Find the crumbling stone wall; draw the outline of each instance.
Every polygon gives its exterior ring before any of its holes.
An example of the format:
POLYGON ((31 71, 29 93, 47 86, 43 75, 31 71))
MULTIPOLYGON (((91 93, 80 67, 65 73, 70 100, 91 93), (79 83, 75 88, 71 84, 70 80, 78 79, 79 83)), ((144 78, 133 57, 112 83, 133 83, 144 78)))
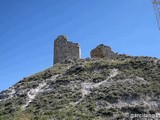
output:
POLYGON ((160 65, 160 60, 158 60, 157 63, 157 65, 160 65))
POLYGON ((108 46, 106 46, 102 44, 101 44, 99 45, 95 48, 96 49, 91 50, 90 54, 91 56, 91 58, 114 58, 118 55, 117 54, 113 52, 111 48, 108 46))
POLYGON ((81 57, 81 52, 80 47, 78 43, 73 43, 68 41, 66 36, 62 35, 61 35, 59 36, 58 36, 56 40, 54 42, 54 64, 58 63, 62 63, 66 61, 64 60, 69 60, 80 59, 81 57))

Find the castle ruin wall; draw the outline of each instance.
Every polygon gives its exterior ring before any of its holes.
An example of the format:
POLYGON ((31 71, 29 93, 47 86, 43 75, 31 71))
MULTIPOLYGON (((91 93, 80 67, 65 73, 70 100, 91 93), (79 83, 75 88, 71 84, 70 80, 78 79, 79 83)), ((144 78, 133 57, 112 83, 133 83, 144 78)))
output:
POLYGON ((80 47, 78 43, 73 43, 67 40, 67 37, 63 35, 59 36, 58 36, 56 40, 54 42, 54 64, 58 63, 62 63, 66 61, 64 60, 69 60, 80 59, 81 57, 81 52, 80 47))

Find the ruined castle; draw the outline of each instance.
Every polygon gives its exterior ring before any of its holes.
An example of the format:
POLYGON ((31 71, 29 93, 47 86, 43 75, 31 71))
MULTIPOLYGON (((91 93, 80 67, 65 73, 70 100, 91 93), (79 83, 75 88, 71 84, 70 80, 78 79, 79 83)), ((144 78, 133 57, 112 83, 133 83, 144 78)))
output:
MULTIPOLYGON (((77 43, 75 43, 68 41, 67 37, 63 35, 61 35, 57 37, 54 42, 54 64, 58 63, 62 63, 66 61, 67 60, 74 60, 81 59, 81 52, 80 45, 77 43)), ((113 58, 117 56, 117 54, 113 52, 111 48, 108 46, 106 46, 102 44, 101 44, 98 46, 90 52, 91 58, 113 58)))
POLYGON ((63 35, 61 35, 57 37, 54 42, 54 64, 58 63, 62 63, 66 61, 64 60, 72 60, 81 59, 81 51, 80 47, 78 43, 73 43, 67 40, 67 37, 63 35))

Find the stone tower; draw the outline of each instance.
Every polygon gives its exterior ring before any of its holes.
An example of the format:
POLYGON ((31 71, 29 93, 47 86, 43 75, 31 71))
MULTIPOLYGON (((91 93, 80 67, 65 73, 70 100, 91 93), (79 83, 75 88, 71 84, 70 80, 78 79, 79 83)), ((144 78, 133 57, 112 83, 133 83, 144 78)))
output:
POLYGON ((106 46, 102 44, 101 44, 99 45, 95 48, 96 49, 91 50, 90 54, 91 56, 91 58, 114 58, 118 55, 117 54, 113 52, 111 48, 108 46, 106 46))
POLYGON ((68 41, 66 36, 62 35, 61 35, 57 37, 54 42, 54 64, 58 63, 62 63, 66 60, 70 60, 79 59, 81 58, 81 52, 80 47, 78 43, 73 43, 68 41))

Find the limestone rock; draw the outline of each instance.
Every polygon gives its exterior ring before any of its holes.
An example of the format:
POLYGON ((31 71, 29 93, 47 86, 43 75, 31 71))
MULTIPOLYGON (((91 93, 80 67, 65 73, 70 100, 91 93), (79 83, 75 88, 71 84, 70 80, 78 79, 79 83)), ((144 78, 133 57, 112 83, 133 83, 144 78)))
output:
POLYGON ((114 58, 118 55, 117 54, 113 52, 111 48, 108 46, 106 46, 102 44, 101 44, 99 45, 95 48, 96 49, 91 50, 90 54, 91 56, 91 58, 114 58))

